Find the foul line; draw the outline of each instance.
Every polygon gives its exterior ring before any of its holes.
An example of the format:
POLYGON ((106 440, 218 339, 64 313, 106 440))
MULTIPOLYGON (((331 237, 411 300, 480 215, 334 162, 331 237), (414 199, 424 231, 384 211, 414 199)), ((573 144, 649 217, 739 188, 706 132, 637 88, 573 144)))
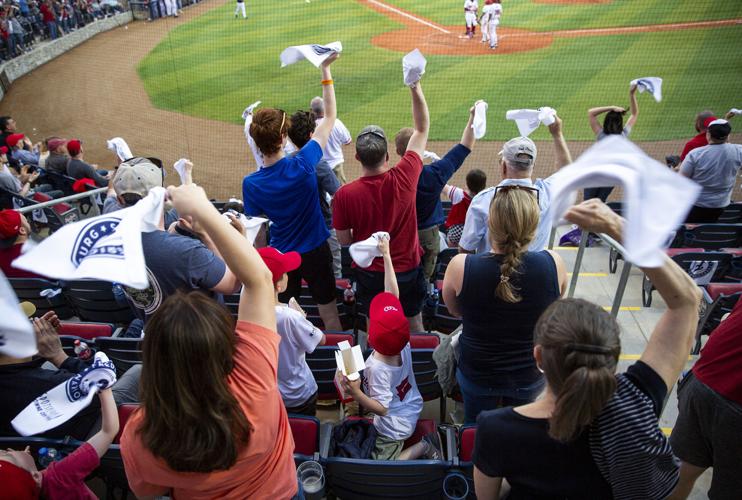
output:
POLYGON ((385 3, 381 2, 377 0, 367 0, 368 2, 407 18, 419 23, 427 26, 446 34, 451 34, 451 32, 441 27, 423 19, 414 16, 408 13, 393 7, 385 3))

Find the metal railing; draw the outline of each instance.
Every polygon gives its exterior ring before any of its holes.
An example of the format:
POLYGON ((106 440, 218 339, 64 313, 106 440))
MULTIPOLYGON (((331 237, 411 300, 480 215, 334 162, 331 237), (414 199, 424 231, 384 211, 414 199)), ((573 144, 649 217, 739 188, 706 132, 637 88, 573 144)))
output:
POLYGON ((90 217, 100 215, 100 211, 96 200, 96 196, 105 193, 108 189, 106 186, 81 193, 78 193, 60 198, 55 199, 26 206, 16 210, 21 213, 26 213, 63 203, 72 202, 85 198, 90 198, 91 210, 86 214, 90 217))
MULTIPOLYGON (((580 244, 578 249, 567 295, 570 298, 574 296, 584 255, 588 240, 589 235, 588 231, 582 230, 580 238, 580 244)), ((621 273, 611 309, 611 315, 616 317, 619 312, 631 270, 632 264, 624 260, 624 264, 621 273)), ((600 233, 598 235, 604 243, 613 248, 621 254, 625 254, 625 249, 621 244, 606 234, 600 233)), ((549 243, 549 248, 553 250, 557 230, 555 226, 552 230, 549 243)))

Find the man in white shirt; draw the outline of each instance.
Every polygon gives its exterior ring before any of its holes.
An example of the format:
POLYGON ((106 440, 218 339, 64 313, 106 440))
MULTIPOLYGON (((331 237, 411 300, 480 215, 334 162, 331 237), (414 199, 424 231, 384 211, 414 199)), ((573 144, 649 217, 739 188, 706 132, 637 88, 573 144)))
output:
POLYGON ((465 0, 464 6, 465 14, 466 36, 471 39, 475 34, 476 27, 477 23, 477 19, 478 4, 477 0, 465 0))
MULTIPOLYGON (((532 140, 526 137, 517 137, 505 143, 501 152, 500 166, 503 179, 498 186, 515 184, 534 187, 538 190, 538 198, 541 214, 536 236, 529 247, 530 251, 539 251, 547 248, 551 229, 551 221, 544 217, 551 202, 550 189, 550 178, 531 180, 538 150, 532 140)), ((463 253, 482 253, 490 251, 491 247, 489 240, 489 209, 497 186, 493 186, 481 192, 474 197, 468 210, 462 235, 459 244, 459 251, 463 253)), ((562 120, 555 115, 555 122, 548 127, 555 144, 556 167, 560 168, 573 162, 562 133, 562 120)))
MULTIPOLYGON (((351 136, 348 130, 341 120, 337 118, 325 148, 324 147, 322 160, 327 161, 341 184, 345 184, 347 181, 343 170, 344 156, 342 150, 342 146, 350 144, 352 140, 351 136)), ((314 97, 310 103, 310 107, 316 118, 318 126, 324 118, 324 103, 322 97, 314 97)))

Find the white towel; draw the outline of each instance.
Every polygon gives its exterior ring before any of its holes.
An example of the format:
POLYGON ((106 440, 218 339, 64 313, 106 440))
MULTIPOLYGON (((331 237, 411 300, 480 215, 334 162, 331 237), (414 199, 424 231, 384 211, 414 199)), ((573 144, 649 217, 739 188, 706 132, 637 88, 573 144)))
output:
POLYGON ((115 137, 107 141, 107 148, 112 151, 116 153, 119 158, 122 162, 134 157, 128 145, 123 138, 119 137, 115 137))
POLYGON ((662 78, 656 77, 645 77, 637 79, 630 81, 630 86, 637 85, 638 89, 640 93, 647 91, 651 93, 657 102, 660 102, 662 99, 662 78))
POLYGON ((742 115, 742 109, 732 108, 729 111, 729 113, 731 113, 735 115, 742 115))
POLYGON ((405 55, 402 62, 403 66, 403 70, 404 82, 406 86, 411 87, 417 83, 425 72, 427 61, 420 51, 417 48, 405 55))
POLYGON ((22 310, 15 294, 4 274, 0 270, 0 353, 16 358, 28 358, 37 352, 36 341, 32 325, 22 310))
POLYGON ((556 111, 550 107, 542 107, 538 109, 526 109, 510 110, 506 112, 506 119, 515 121, 521 136, 527 137, 540 126, 541 123, 548 126, 555 122, 556 111))
POLYGON ((58 279, 71 280, 90 278, 119 283, 139 289, 147 288, 148 282, 141 241, 141 232, 150 232, 158 229, 163 213, 165 189, 159 186, 150 190, 149 195, 132 207, 65 225, 32 249, 12 262, 14 267, 58 279))
POLYGON ((248 119, 252 114, 255 108, 259 106, 260 105, 262 101, 258 100, 247 107, 243 112, 242 116, 243 120, 248 120, 248 119))
POLYGON ((180 178, 182 184, 186 184, 186 165, 187 159, 182 158, 174 163, 174 168, 178 174, 180 178))
POLYGON ((334 53, 342 52, 342 45, 340 41, 336 41, 325 45, 314 44, 295 46, 291 46, 283 50, 280 55, 281 67, 284 67, 305 59, 312 63, 315 67, 319 67, 328 57, 334 53))
POLYGON ((372 234, 372 236, 365 240, 352 244, 349 249, 352 260, 361 268, 368 268, 373 262, 374 258, 383 256, 378 248, 378 244, 382 236, 389 237, 389 233, 381 231, 372 234))
POLYGON ((488 108, 488 103, 481 101, 476 104, 474 117, 472 127, 476 139, 480 139, 485 136, 486 130, 486 112, 488 108))
MULTIPOLYGON (((241 213, 238 214, 238 218, 242 224, 246 231, 245 232, 246 239, 253 245, 260 230, 264 223, 268 222, 268 219, 257 217, 248 217, 241 213)), ((226 212, 223 215, 227 222, 232 223, 226 212)))
POLYGON ((441 159, 441 157, 435 153, 430 151, 425 150, 423 153, 423 159, 431 159, 435 161, 437 161, 441 159))
POLYGON ((116 373, 114 365, 103 352, 97 352, 93 364, 87 369, 41 395, 34 400, 11 421, 12 426, 22 437, 41 433, 59 426, 73 417, 89 405, 97 392, 113 385, 116 381, 116 373))
POLYGON ((550 177, 552 203, 545 217, 549 217, 556 224, 576 199, 576 191, 584 188, 617 185, 624 186, 623 214, 626 219, 623 235, 623 245, 626 250, 624 257, 635 265, 645 267, 660 267, 664 261, 663 246, 667 243, 668 237, 683 221, 701 191, 701 187, 693 181, 679 175, 645 154, 640 148, 620 135, 611 135, 592 146, 578 160, 557 172, 550 177))

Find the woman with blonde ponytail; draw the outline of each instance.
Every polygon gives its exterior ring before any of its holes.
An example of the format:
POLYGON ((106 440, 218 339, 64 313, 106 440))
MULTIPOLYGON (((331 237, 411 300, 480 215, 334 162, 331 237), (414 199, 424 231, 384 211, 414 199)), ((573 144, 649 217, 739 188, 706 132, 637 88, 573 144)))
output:
MULTIPOLYGON (((601 307, 581 299, 561 299, 551 304, 540 317, 534 329, 533 359, 547 380, 543 396, 534 402, 516 407, 484 412, 479 416, 473 458, 476 495, 480 499, 499 499, 504 478, 510 486, 509 499, 665 499, 678 482, 678 462, 657 423, 664 399, 685 365, 697 324, 700 293, 690 277, 667 257, 662 267, 644 269, 666 302, 668 308, 659 321, 640 359, 623 374, 615 374, 621 349, 618 322, 601 307)), ((571 208, 564 218, 590 232, 605 233, 620 242, 622 220, 603 203, 594 199, 571 208)))
POLYGON ((475 255, 458 255, 449 263, 444 280, 443 298, 450 311, 463 319, 463 329, 460 341, 460 357, 456 375, 464 401, 466 423, 473 423, 481 411, 531 402, 543 390, 544 380, 532 357, 533 343, 533 328, 537 319, 545 309, 563 293, 566 280, 565 266, 560 256, 551 251, 529 252, 528 248, 536 233, 540 215, 537 189, 513 184, 497 188, 489 211, 489 233, 491 252, 475 255))

